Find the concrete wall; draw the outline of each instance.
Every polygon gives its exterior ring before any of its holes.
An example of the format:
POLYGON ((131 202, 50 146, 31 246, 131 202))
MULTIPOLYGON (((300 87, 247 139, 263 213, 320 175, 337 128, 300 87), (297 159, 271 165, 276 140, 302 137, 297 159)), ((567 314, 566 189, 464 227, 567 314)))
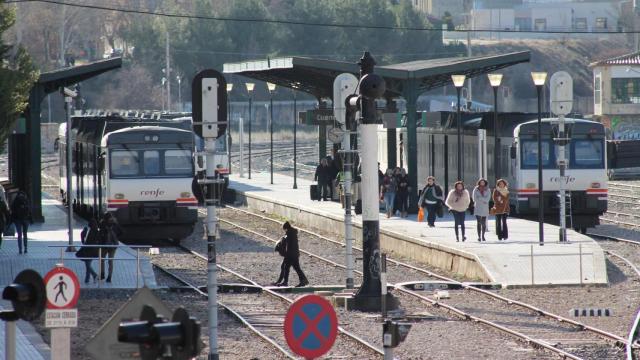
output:
MULTIPOLYGON (((459 250, 448 248, 438 244, 429 243, 425 240, 418 240, 410 238, 404 235, 380 229, 380 241, 382 250, 397 258, 403 258, 421 262, 477 281, 492 282, 493 280, 474 255, 459 250)), ((279 202, 253 194, 245 194, 238 192, 236 198, 251 209, 277 215, 289 219, 302 226, 331 232, 339 239, 344 239, 344 230, 343 217, 336 217, 330 214, 322 214, 317 210, 312 212, 297 205, 279 202)), ((357 247, 362 247, 362 231, 360 223, 355 223, 354 235, 357 247)), ((355 266, 361 266, 361 262, 355 266)))

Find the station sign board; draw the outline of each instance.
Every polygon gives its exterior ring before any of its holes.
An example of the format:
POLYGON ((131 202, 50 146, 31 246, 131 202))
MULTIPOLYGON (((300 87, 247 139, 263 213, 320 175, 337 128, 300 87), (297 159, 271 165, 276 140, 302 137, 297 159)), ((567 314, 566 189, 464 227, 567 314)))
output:
POLYGON ((336 123, 336 118, 332 109, 318 109, 314 110, 310 110, 306 111, 298 112, 298 124, 307 125, 331 125, 336 123))

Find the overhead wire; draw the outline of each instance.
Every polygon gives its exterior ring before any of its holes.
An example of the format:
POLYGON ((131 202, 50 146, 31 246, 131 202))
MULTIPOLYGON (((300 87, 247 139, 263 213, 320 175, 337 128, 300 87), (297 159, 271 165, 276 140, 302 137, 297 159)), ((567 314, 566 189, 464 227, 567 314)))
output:
POLYGON ((504 33, 552 34, 577 34, 596 35, 619 34, 633 34, 640 33, 640 30, 620 30, 601 32, 574 30, 539 30, 535 29, 531 30, 499 29, 456 29, 446 30, 430 27, 394 26, 338 23, 309 22, 280 19, 252 18, 247 18, 201 15, 187 14, 126 8, 91 4, 83 4, 60 0, 6 0, 5 4, 16 3, 31 3, 35 2, 62 5, 81 8, 136 14, 158 16, 172 18, 240 22, 306 26, 357 29, 388 30, 442 32, 476 33, 481 32, 504 33))

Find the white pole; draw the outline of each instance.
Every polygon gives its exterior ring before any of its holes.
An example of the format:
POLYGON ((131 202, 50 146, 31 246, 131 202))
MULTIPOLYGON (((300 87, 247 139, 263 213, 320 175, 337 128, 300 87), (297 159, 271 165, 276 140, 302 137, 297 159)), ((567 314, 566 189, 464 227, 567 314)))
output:
POLYGON ((52 116, 51 115, 51 95, 49 94, 47 95, 48 107, 48 123, 51 123, 52 116))
POLYGON ((562 242, 567 241, 566 234, 566 203, 565 180, 566 161, 565 156, 565 147, 563 139, 565 138, 565 119, 564 115, 560 114, 559 117, 559 134, 558 136, 561 140, 560 146, 558 148, 558 159, 560 175, 559 193, 560 201, 560 228, 559 241, 562 242))
POLYGON ((73 99, 69 96, 65 96, 66 127, 66 137, 67 167, 66 171, 67 203, 67 212, 68 220, 67 218, 68 232, 68 241, 69 249, 73 247, 73 200, 74 196, 72 186, 72 169, 73 165, 72 158, 72 145, 73 141, 71 128, 72 126, 69 107, 73 99))
POLYGON ((171 111, 171 89, 170 85, 171 81, 170 82, 171 77, 170 56, 170 44, 169 33, 167 30, 166 35, 166 69, 167 89, 166 87, 167 95, 167 106, 166 108, 168 112, 171 111))
POLYGON ((244 160, 244 142, 243 137, 244 139, 243 128, 243 119, 241 116, 239 119, 239 140, 240 162, 240 177, 244 179, 244 164, 243 166, 244 160))
MULTIPOLYGON (((209 360, 218 360, 218 345, 217 341, 218 331, 217 302, 217 276, 215 243, 217 234, 217 224, 214 191, 218 184, 207 183, 207 233, 208 255, 208 292, 209 336, 210 349, 209 352, 209 360)), ((206 162, 206 177, 209 182, 215 179, 214 152, 215 154, 215 138, 208 138, 205 140, 206 162)))
POLYGON ((16 321, 5 321, 5 336, 6 360, 16 360, 16 321))

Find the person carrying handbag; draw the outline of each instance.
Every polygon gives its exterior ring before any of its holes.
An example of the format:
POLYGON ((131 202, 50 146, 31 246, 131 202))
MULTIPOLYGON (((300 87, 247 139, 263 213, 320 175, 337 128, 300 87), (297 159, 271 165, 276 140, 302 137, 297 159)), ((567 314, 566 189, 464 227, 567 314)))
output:
MULTIPOLYGON (((94 258, 98 257, 99 248, 97 247, 82 246, 76 253, 76 257, 83 258, 89 258, 81 260, 85 263, 85 283, 89 283, 91 276, 96 282, 98 275, 92 267, 91 264, 94 258)), ((97 220, 95 218, 91 218, 87 226, 82 231, 80 237, 83 245, 100 245, 100 233, 97 220)))
MULTIPOLYGON (((421 193, 418 203, 422 207, 420 208, 426 209, 427 217, 427 222, 429 227, 435 227, 435 221, 438 211, 442 212, 443 191, 441 187, 436 183, 435 177, 431 176, 427 177, 427 182, 421 193)), ((442 217, 441 213, 438 217, 442 217)))
POLYGON ((496 229, 498 240, 507 240, 508 238, 507 218, 510 210, 510 206, 508 184, 505 179, 499 179, 496 184, 496 187, 493 192, 492 198, 494 202, 494 205, 490 212, 495 215, 496 229))

